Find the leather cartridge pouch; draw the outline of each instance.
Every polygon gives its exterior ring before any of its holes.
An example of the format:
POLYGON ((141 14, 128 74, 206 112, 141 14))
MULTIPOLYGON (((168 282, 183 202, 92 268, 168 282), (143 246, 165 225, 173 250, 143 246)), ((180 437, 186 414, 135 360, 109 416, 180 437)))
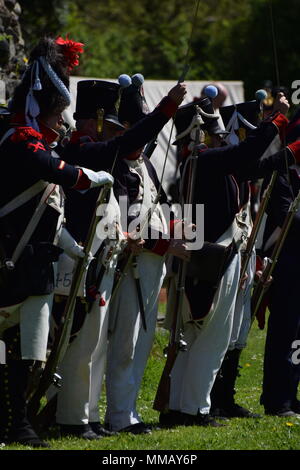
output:
POLYGON ((191 257, 190 261, 187 265, 187 276, 211 283, 213 285, 217 285, 232 260, 236 250, 234 242, 227 247, 217 243, 204 242, 202 249, 191 252, 191 257))
POLYGON ((19 259, 12 269, 7 269, 4 265, 2 275, 2 289, 11 291, 14 295, 18 297, 22 296, 26 297, 32 295, 42 295, 51 293, 54 288, 53 262, 57 261, 59 256, 63 250, 53 244, 44 242, 26 245, 19 259))

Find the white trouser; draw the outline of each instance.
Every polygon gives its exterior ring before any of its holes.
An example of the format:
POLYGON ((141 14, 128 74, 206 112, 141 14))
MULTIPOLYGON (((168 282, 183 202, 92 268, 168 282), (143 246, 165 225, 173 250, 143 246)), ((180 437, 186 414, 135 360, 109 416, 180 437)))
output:
POLYGON ((196 322, 186 323, 184 329, 184 338, 187 343, 187 351, 178 353, 174 366, 171 373, 170 409, 178 410, 195 416, 199 410, 203 415, 210 412, 210 393, 218 371, 228 348, 232 331, 233 317, 240 271, 240 254, 237 254, 223 276, 215 296, 210 310, 207 316, 203 318, 202 322, 196 322))
POLYGON ((53 298, 52 294, 37 296, 29 296, 22 303, 7 307, 0 307, 0 339, 3 332, 8 328, 20 324, 21 352, 22 359, 27 360, 32 360, 45 361, 46 357, 49 328, 49 320, 52 307, 53 298))
POLYGON ((141 322, 140 311, 136 289, 131 268, 123 278, 111 306, 112 328, 109 338, 106 381, 107 399, 107 409, 105 421, 109 423, 112 430, 116 431, 141 421, 136 409, 136 401, 140 385, 153 342, 157 316, 157 303, 165 272, 164 258, 146 251, 138 256, 138 267, 146 317, 147 331, 144 330, 141 322))
POLYGON ((229 346, 229 350, 238 349, 242 349, 246 347, 247 338, 250 330, 251 324, 251 292, 253 285, 256 263, 256 254, 254 249, 250 258, 250 260, 246 272, 248 276, 246 280, 244 289, 239 289, 237 294, 234 315, 232 333, 229 346))
POLYGON ((87 315, 83 325, 77 336, 68 348, 59 369, 59 373, 62 377, 62 387, 59 391, 57 404, 56 421, 61 424, 78 425, 99 421, 99 415, 98 402, 100 398, 102 383, 106 365, 107 338, 109 303, 113 282, 114 269, 110 269, 104 276, 100 286, 101 298, 105 301, 105 305, 99 307, 99 300, 94 302, 92 309, 87 315))

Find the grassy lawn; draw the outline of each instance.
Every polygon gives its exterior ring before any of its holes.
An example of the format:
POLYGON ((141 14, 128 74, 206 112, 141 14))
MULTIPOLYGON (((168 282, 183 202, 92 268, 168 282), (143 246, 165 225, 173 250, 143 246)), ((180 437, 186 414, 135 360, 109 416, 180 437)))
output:
MULTIPOLYGON (((90 442, 77 439, 59 439, 53 430, 48 440, 53 450, 195 450, 300 450, 300 418, 283 418, 264 416, 263 409, 259 404, 259 400, 261 389, 263 353, 265 331, 260 331, 254 323, 249 339, 248 346, 241 356, 241 375, 238 379, 236 401, 241 404, 262 415, 261 419, 230 419, 223 428, 179 427, 169 430, 158 430, 158 413, 152 409, 152 404, 164 362, 162 351, 168 340, 168 333, 164 330, 158 328, 152 353, 148 363, 140 394, 138 408, 145 422, 153 425, 153 431, 151 435, 143 435, 137 436, 122 434, 112 437, 90 442)), ((102 419, 105 411, 105 400, 104 395, 99 405, 102 419)), ((2 449, 26 449, 26 447, 10 445, 2 449)))

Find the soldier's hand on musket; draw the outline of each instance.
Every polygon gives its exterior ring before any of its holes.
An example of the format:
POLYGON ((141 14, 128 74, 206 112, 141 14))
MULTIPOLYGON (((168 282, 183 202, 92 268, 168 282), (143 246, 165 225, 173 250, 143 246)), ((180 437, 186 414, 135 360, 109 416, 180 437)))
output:
POLYGON ((180 105, 182 102, 187 92, 186 89, 186 84, 184 83, 178 83, 169 91, 168 96, 178 105, 180 105))
POLYGON ((169 247, 167 253, 171 254, 175 256, 176 256, 184 261, 189 261, 190 259, 190 251, 185 241, 186 240, 171 239, 169 247))
MULTIPOLYGON (((59 238, 58 242, 58 246, 63 249, 66 254, 70 257, 75 260, 77 260, 77 258, 83 258, 85 257, 85 253, 83 247, 84 246, 79 245, 76 241, 71 235, 65 227, 62 227, 59 238)), ((87 265, 90 263, 93 258, 93 257, 92 253, 89 253, 87 260, 87 265)))
POLYGON ((241 279, 240 283, 241 285, 241 289, 244 290, 245 290, 246 286, 246 282, 248 278, 249 277, 247 273, 245 273, 241 279))
MULTIPOLYGON (((254 280, 256 283, 260 281, 262 275, 268 264, 268 258, 266 257, 263 258, 263 261, 258 255, 257 257, 257 262, 256 260, 257 266, 254 279, 254 280)), ((263 285, 264 287, 264 289, 268 289, 270 286, 273 280, 273 278, 272 276, 268 276, 263 285)))
POLYGON ((145 242, 145 240, 141 238, 138 232, 132 232, 128 234, 127 239, 127 248, 135 255, 136 255, 140 254, 143 250, 143 246, 145 242))
POLYGON ((276 97, 274 102, 273 109, 274 111, 278 111, 283 114, 286 115, 290 107, 287 97, 281 92, 279 92, 276 97))
MULTIPOLYGON (((268 289, 273 281, 273 277, 271 276, 269 276, 267 280, 264 283, 264 288, 267 289, 268 289)), ((263 271, 259 270, 255 272, 255 280, 257 283, 260 279, 263 273, 263 271)))

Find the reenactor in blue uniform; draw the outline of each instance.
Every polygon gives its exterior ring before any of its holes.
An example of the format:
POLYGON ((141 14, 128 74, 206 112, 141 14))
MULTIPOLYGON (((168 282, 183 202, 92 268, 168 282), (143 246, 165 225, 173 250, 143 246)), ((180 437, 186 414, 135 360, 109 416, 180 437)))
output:
MULTIPOLYGON (((108 217, 111 221, 110 231, 106 231, 106 238, 102 239, 97 229, 93 239, 91 252, 94 257, 85 281, 84 290, 78 292, 71 335, 71 341, 59 369, 59 373, 62 377, 62 386, 58 392, 57 399, 56 422, 60 425, 61 435, 71 435, 85 439, 92 440, 114 434, 101 426, 98 407, 106 365, 107 336, 110 299, 117 259, 125 237, 121 231, 118 204, 111 189, 103 203, 108 205, 110 213, 108 217), (89 275, 93 271, 93 276, 89 275)), ((118 120, 116 104, 119 100, 120 84, 99 80, 84 80, 78 82, 75 113, 76 129, 71 136, 71 147, 83 137, 93 142, 105 141, 124 132, 125 128, 118 120), (99 117, 100 110, 104 113, 99 117)), ((85 241, 99 194, 100 189, 96 188, 84 193, 65 189, 66 197, 65 208, 66 228, 80 245, 85 241)), ((61 257, 58 266, 56 294, 52 314, 58 324, 63 313, 69 289, 63 287, 63 283, 72 270, 69 258, 61 257)))
MULTIPOLYGON (((300 215, 298 210, 294 216, 273 274, 273 280, 266 295, 268 300, 264 307, 268 304, 270 315, 268 321, 264 358, 263 387, 261 399, 266 414, 284 417, 296 416, 300 414, 300 404, 297 393, 300 377, 300 369, 299 356, 296 351, 300 344, 300 313, 298 305, 299 279, 299 227, 300 215)), ((279 235, 290 205, 297 195, 300 189, 299 152, 299 141, 295 141, 299 136, 299 111, 290 123, 287 130, 288 153, 293 152, 296 158, 296 163, 289 168, 289 175, 285 172, 278 175, 271 196, 267 209, 267 216, 263 240, 263 256, 270 256, 275 243, 279 235)), ((263 329, 264 321, 260 311, 259 324, 263 329)), ((264 181, 264 188, 268 181, 264 181)))
MULTIPOLYGON (((109 96, 122 92, 119 113, 119 119, 124 110, 128 114, 134 114, 135 120, 127 119, 133 126, 125 131, 122 135, 106 140, 104 134, 101 141, 95 141, 96 133, 85 132, 86 119, 90 117, 96 126, 97 113, 92 115, 87 111, 91 106, 88 101, 80 98, 75 114, 75 119, 78 119, 79 131, 73 134, 69 143, 64 150, 63 156, 65 160, 74 164, 82 164, 95 170, 104 169, 111 169, 115 157, 117 157, 113 173, 115 180, 114 191, 117 201, 120 196, 128 196, 128 207, 135 201, 139 193, 140 179, 136 172, 131 171, 130 162, 134 163, 140 157, 140 152, 144 145, 155 137, 169 119, 175 113, 185 94, 185 84, 176 84, 169 93, 152 112, 146 115, 140 107, 135 107, 136 103, 132 101, 127 105, 124 98, 127 88, 121 92, 119 85, 95 81, 94 86, 102 89, 102 107, 106 108, 105 102, 110 100, 109 96), (133 110, 138 110, 138 116, 133 110)), ((94 208, 96 198, 95 194, 83 197, 75 195, 67 206, 67 227, 77 241, 83 240, 94 208), (84 204, 84 223, 78 224, 77 220, 78 208, 84 204), (90 199, 87 204, 81 202, 90 199)), ((94 438, 88 426, 86 417, 75 422, 74 414, 77 410, 70 410, 68 418, 64 414, 63 407, 60 405, 57 420, 62 426, 63 432, 80 435, 89 438, 94 438)), ((169 246, 170 242, 166 240, 147 240, 144 246, 165 252, 169 246)), ((98 419, 94 413, 89 425, 95 430, 98 436, 105 434, 104 430, 99 426, 98 419)), ((158 190, 159 183, 153 166, 147 160, 146 167, 158 190)), ((86 81, 79 84, 80 90, 91 85, 86 81)), ((118 362, 118 357, 113 353, 114 360, 118 362)), ((107 116, 114 114, 107 109, 107 116)), ((129 89, 129 96, 134 88, 129 89)), ((102 129, 107 132, 107 125, 102 129)), ((126 421, 125 427, 131 423, 126 421)), ((98 373, 103 376, 103 370, 98 373)), ((105 332, 102 326, 100 331, 105 332)), ((105 348, 103 343, 100 348, 105 348)), ((160 254, 156 257, 161 258, 160 254)), ((109 356, 109 364, 111 360, 109 356)))
MULTIPOLYGON (((169 227, 160 204, 167 203, 167 198, 160 186, 156 171, 149 158, 140 146, 136 152, 128 154, 122 164, 122 179, 116 176, 114 190, 117 197, 128 194, 126 221, 129 227, 134 220, 139 220, 141 236, 145 240, 141 250, 131 261, 127 267, 110 307, 109 339, 106 377, 107 407, 105 421, 111 430, 137 434, 150 432, 150 428, 146 426, 137 410, 137 399, 141 382, 153 342, 157 317, 158 297, 165 273, 165 253, 172 251, 177 255, 188 256, 182 240, 172 240, 171 226, 175 223, 173 218, 169 227), (147 212, 153 208, 154 210, 148 225, 147 212), (158 205, 153 204, 159 191, 160 197, 158 205), (147 222, 147 231, 143 233, 143 222, 147 222), (158 238, 152 237, 153 230, 158 238)), ((123 125, 132 130, 152 115, 147 114, 140 83, 132 85, 124 90, 121 101, 118 116, 123 125)))
MULTIPOLYGON (((254 175, 263 175, 275 168, 283 170, 286 164, 283 151, 261 158, 274 138, 286 128, 288 120, 280 111, 286 112, 288 108, 286 100, 278 99, 278 111, 261 124, 249 137, 238 145, 231 145, 213 149, 206 149, 200 144, 197 165, 197 182, 193 202, 205 205, 204 241, 208 243, 199 252, 200 258, 195 257, 197 272, 187 276, 185 287, 190 311, 184 326, 184 338, 187 343, 187 351, 179 351, 171 373, 170 412, 160 416, 161 423, 176 424, 219 425, 210 415, 210 393, 217 374, 230 342, 241 261, 240 251, 243 244, 243 220, 239 217, 241 208, 238 181, 246 181, 254 175), (215 243, 218 250, 223 246, 224 250, 223 256, 213 258, 220 261, 215 267, 215 280, 211 274, 211 259, 209 253, 215 243), (211 279, 206 278, 208 271, 211 279)), ((183 155, 189 155, 188 146, 190 142, 189 132, 185 132, 191 121, 190 113, 187 122, 178 130, 181 135, 179 142, 183 155)), ((288 165, 293 164, 295 160, 293 155, 288 151, 288 165)), ((205 108, 206 103, 205 99, 198 104, 209 114, 205 108)), ((179 119, 180 109, 176 115, 179 119)))
MULTIPOLYGON (((235 311, 234 310, 232 332, 228 350, 223 360, 222 365, 218 373, 211 392, 211 415, 217 417, 252 417, 256 418, 261 416, 241 406, 235 402, 235 385, 237 377, 239 374, 239 361, 241 353, 246 346, 247 339, 251 324, 251 293, 253 285, 256 268, 256 254, 254 246, 250 255, 247 268, 244 277, 243 282, 240 282, 236 298, 235 311)), ((220 108, 220 111, 225 128, 229 130, 229 134, 226 138, 226 142, 229 143, 234 140, 241 141, 245 139, 253 129, 259 125, 262 105, 260 99, 246 102, 220 108)), ((251 188, 250 181, 244 180, 240 181, 237 179, 239 186, 240 207, 243 208, 244 221, 246 225, 247 239, 251 233, 253 225, 252 220, 251 193, 251 188)), ((246 262, 244 259, 245 253, 241 249, 241 254, 242 262, 246 262)), ((255 177, 254 173, 251 177, 255 177)))
POLYGON ((52 147, 58 138, 58 130, 62 122, 61 112, 70 104, 69 83, 69 73, 82 48, 82 44, 68 40, 45 38, 31 52, 29 65, 20 85, 16 88, 10 108, 12 115, 11 128, 2 140, 0 151, 2 158, 2 182, 0 191, 1 209, 1 307, 0 326, 1 336, 6 345, 7 356, 5 365, 1 365, 0 374, 1 397, 0 402, 0 440, 6 442, 16 442, 27 445, 49 447, 46 443, 39 439, 28 420, 25 397, 29 370, 33 360, 45 361, 54 284, 53 264, 63 250, 58 247, 60 235, 60 221, 62 214, 62 198, 58 184, 81 190, 85 190, 97 185, 112 184, 113 178, 105 172, 96 173, 89 171, 88 177, 85 169, 67 164, 64 160, 52 158, 52 147), (20 324, 20 335, 15 331, 20 324))

